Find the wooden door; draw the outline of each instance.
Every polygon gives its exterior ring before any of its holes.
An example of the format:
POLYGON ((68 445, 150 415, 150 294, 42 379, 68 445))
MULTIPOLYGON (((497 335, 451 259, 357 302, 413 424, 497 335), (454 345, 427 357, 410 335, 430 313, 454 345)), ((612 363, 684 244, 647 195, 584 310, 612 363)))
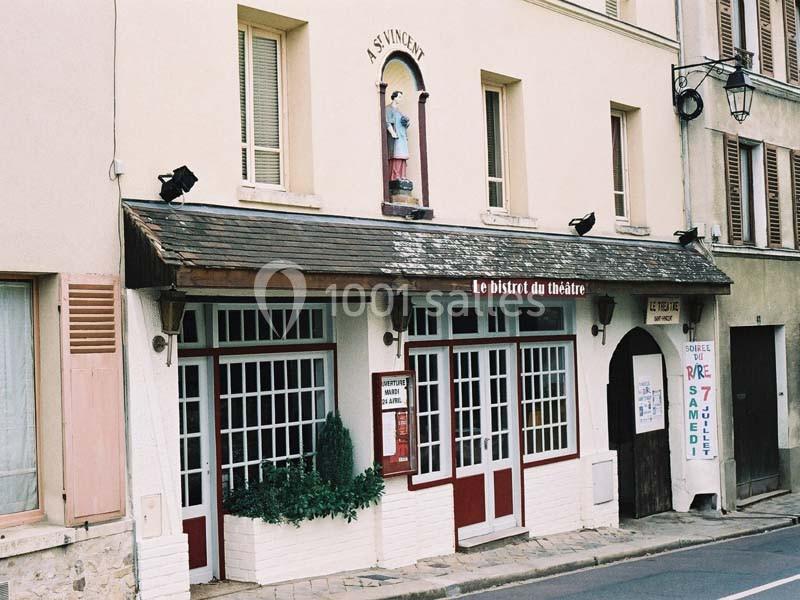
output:
POLYGON ((205 359, 184 359, 179 362, 180 448, 180 463, 183 531, 188 535, 190 583, 206 583, 214 577, 214 551, 213 502, 210 464, 209 407, 205 359))
POLYGON ((734 448, 737 478, 737 498, 746 498, 778 489, 780 483, 778 455, 777 393, 774 328, 770 327, 731 327, 731 374, 734 424, 734 448))
MULTIPOLYGON (((660 429, 636 434, 635 397, 633 363, 633 356, 661 354, 660 348, 653 338, 644 330, 637 328, 628 333, 621 341, 612 356, 607 391, 609 434, 609 448, 618 452, 618 482, 620 514, 636 518, 672 510, 667 385, 665 375, 662 374, 664 427, 660 429)), ((662 373, 666 372, 662 359, 662 373)))
POLYGON ((465 539, 516 526, 519 485, 515 485, 517 461, 511 459, 517 452, 514 385, 513 346, 459 348, 454 352, 452 370, 454 397, 454 436, 456 465, 455 500, 455 518, 459 539, 465 539))

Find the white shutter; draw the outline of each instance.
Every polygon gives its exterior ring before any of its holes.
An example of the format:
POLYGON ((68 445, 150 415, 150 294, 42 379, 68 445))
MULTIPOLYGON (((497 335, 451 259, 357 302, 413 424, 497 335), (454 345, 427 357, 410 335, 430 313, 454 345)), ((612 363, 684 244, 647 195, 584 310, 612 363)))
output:
POLYGON ((253 119, 253 133, 255 149, 254 156, 255 182, 277 185, 281 185, 280 152, 280 92, 279 49, 277 40, 254 31, 252 39, 253 119))
POLYGON ((618 0, 606 0, 606 12, 607 16, 615 18, 619 18, 619 13, 618 0))
POLYGON ((246 63, 247 59, 246 46, 246 31, 241 29, 238 32, 239 75, 240 91, 240 106, 241 140, 242 179, 247 180, 249 176, 247 153, 247 84, 246 63))

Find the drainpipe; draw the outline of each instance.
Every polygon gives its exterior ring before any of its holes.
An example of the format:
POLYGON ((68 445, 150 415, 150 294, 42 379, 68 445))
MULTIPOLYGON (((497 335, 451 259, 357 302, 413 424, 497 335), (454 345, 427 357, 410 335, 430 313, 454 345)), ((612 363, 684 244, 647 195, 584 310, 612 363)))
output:
MULTIPOLYGON (((683 206, 685 221, 685 226, 687 230, 692 228, 692 208, 689 163, 688 122, 680 118, 681 153, 682 167, 683 199, 683 206)), ((678 62, 679 66, 684 64, 683 14, 682 9, 682 0, 675 0, 676 37, 679 44, 678 62)), ((673 85, 671 80, 669 85, 673 85)))

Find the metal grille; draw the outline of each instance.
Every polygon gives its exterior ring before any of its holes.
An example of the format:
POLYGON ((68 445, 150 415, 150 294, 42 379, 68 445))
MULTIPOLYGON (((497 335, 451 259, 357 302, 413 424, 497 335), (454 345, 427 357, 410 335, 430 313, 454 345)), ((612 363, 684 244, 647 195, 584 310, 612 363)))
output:
POLYGON ((72 354, 112 353, 116 351, 116 341, 114 285, 92 284, 77 284, 68 285, 69 295, 69 336, 70 350, 72 354))
POLYGON ((10 586, 9 582, 0 582, 0 600, 10 600, 10 586))

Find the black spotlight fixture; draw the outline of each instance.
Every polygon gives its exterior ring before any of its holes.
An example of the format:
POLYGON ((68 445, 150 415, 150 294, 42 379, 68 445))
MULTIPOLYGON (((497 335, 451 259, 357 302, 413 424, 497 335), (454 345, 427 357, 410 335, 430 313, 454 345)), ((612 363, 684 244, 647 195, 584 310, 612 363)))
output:
POLYGON ((686 230, 681 230, 675 231, 673 235, 678 236, 678 241, 682 246, 686 246, 698 239, 698 231, 696 227, 686 230))
POLYGON ((721 76, 725 71, 723 67, 725 63, 735 63, 735 70, 728 75, 725 88, 731 115, 739 122, 743 122, 750 113, 755 88, 743 66, 743 57, 738 55, 718 60, 679 66, 672 65, 672 86, 673 104, 682 120, 687 121, 697 118, 703 111, 703 100, 698 90, 707 77, 713 73, 721 76), (704 72, 702 79, 695 87, 689 87, 688 76, 696 72, 704 72), (680 73, 686 71, 685 75, 680 73))
POLYGON ((576 232, 579 236, 583 236, 590 231, 596 222, 595 212, 592 212, 580 218, 574 218, 569 221, 568 225, 574 228, 576 232))
POLYGON ((158 179, 162 184, 160 194, 161 198, 167 202, 171 202, 180 196, 190 191, 198 179, 190 169, 184 165, 177 168, 170 174, 159 175, 158 179))

